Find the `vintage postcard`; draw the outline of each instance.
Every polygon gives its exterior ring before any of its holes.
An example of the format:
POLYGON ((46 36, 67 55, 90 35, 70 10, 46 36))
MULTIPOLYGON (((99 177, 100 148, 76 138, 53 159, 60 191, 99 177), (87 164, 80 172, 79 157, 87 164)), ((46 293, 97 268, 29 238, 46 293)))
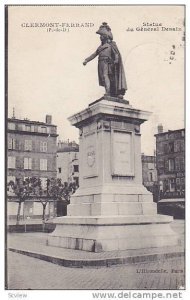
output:
MULTIPOLYGON (((148 289, 150 298, 181 298, 185 285, 185 79, 185 5, 101 5, 5 5, 6 95, 6 229, 6 271, 5 290, 94 290, 90 298, 112 298, 117 299, 146 297, 148 289), (96 290, 113 290, 110 294, 96 290)), ((24 297, 24 292, 20 291, 16 297, 24 297)))

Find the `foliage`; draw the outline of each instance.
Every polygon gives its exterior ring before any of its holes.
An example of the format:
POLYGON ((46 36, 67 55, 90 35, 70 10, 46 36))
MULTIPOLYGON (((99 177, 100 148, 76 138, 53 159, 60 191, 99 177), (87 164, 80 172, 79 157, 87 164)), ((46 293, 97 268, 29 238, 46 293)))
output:
POLYGON ((42 184, 40 178, 32 177, 30 178, 26 178, 23 182, 23 180, 17 178, 15 184, 12 180, 8 184, 8 188, 9 190, 10 186, 14 193, 17 197, 19 201, 19 204, 17 216, 17 223, 19 223, 20 217, 21 203, 30 198, 38 198, 38 199, 41 203, 43 207, 43 212, 42 219, 45 220, 45 211, 47 204, 51 198, 53 201, 60 200, 66 202, 66 204, 70 204, 70 196, 76 191, 77 187, 75 183, 69 183, 69 184, 66 182, 62 183, 60 179, 53 178, 49 179, 47 179, 47 183, 45 187, 42 188, 42 184))
POLYGON ((16 178, 16 182, 10 181, 8 184, 8 189, 11 188, 13 192, 17 197, 21 203, 23 202, 30 197, 36 195, 38 190, 39 190, 39 186, 37 181, 32 178, 27 178, 23 181, 22 179, 18 178, 16 178))
POLYGON ((47 194, 48 196, 57 200, 61 200, 66 202, 68 205, 70 202, 70 196, 76 191, 77 187, 75 182, 72 182, 68 184, 67 182, 62 183, 61 180, 62 179, 57 179, 53 178, 47 181, 47 194))

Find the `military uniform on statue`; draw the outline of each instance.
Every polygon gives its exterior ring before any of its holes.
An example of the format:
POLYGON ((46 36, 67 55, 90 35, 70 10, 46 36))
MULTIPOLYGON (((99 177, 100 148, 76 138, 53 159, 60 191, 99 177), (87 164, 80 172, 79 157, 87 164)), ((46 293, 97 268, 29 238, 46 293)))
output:
POLYGON ((90 61, 98 55, 98 69, 99 85, 105 87, 107 97, 110 96, 122 98, 126 91, 127 87, 123 65, 121 56, 116 44, 113 40, 113 35, 112 35, 110 27, 104 22, 96 33, 100 35, 101 44, 93 54, 84 60, 83 64, 86 65, 90 61))

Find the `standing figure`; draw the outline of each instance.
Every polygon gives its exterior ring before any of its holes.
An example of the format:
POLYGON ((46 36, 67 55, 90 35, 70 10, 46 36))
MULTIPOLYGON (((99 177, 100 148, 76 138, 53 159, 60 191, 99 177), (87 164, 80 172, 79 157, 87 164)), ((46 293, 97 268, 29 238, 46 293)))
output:
POLYGON ((106 95, 122 99, 124 94, 127 89, 127 87, 124 70, 122 61, 121 56, 116 44, 113 40, 113 36, 110 27, 104 22, 96 33, 100 35, 101 44, 94 53, 84 60, 83 65, 85 65, 97 56, 98 56, 98 69, 99 85, 105 87, 106 95))

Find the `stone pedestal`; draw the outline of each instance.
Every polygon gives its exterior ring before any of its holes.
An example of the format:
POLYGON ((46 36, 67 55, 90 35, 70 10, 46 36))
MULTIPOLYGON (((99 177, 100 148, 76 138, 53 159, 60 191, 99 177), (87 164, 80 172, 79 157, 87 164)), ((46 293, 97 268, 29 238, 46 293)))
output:
POLYGON ((69 118, 71 124, 79 128, 80 141, 79 166, 79 170, 80 176, 79 181, 80 187, 71 198, 67 216, 54 219, 56 226, 55 231, 48 236, 48 245, 98 252, 103 251, 133 249, 177 245, 177 237, 170 227, 172 217, 159 215, 157 213, 157 208, 155 203, 153 203, 152 195, 142 184, 141 143, 140 125, 147 120, 150 113, 132 108, 127 101, 116 102, 111 99, 102 98, 101 101, 95 101, 86 109, 69 118))

